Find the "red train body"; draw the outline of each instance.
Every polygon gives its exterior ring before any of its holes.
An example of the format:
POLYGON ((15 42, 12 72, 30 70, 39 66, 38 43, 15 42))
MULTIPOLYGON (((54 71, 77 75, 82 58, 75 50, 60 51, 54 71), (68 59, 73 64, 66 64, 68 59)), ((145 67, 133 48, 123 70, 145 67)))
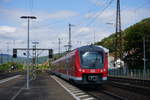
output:
POLYGON ((71 52, 60 58, 55 61, 52 62, 52 70, 51 68, 52 73, 53 73, 60 76, 61 77, 70 81, 72 81, 78 84, 101 84, 105 81, 107 80, 108 68, 108 51, 107 53, 105 49, 104 51, 104 48, 92 45, 87 45, 89 46, 83 46, 74 50, 71 52))

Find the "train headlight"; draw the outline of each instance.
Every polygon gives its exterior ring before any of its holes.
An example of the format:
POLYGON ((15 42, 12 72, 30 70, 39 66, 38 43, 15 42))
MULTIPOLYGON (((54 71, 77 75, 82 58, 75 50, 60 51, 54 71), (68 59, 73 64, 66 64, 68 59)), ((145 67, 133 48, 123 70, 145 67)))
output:
POLYGON ((82 70, 82 72, 85 72, 85 70, 82 70))
POLYGON ((104 73, 106 70, 107 69, 104 69, 104 73))
POLYGON ((79 73, 80 72, 83 70, 79 69, 79 73))

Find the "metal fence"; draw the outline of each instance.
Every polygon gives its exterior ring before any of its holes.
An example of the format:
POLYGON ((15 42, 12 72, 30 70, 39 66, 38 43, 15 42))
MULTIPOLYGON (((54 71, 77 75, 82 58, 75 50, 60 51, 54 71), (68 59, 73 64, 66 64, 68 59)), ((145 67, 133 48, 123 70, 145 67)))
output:
POLYGON ((139 69, 131 69, 123 68, 119 68, 117 69, 113 69, 109 70, 109 75, 112 76, 117 76, 129 78, 139 79, 146 80, 150 80, 150 69, 147 69, 146 71, 139 69))

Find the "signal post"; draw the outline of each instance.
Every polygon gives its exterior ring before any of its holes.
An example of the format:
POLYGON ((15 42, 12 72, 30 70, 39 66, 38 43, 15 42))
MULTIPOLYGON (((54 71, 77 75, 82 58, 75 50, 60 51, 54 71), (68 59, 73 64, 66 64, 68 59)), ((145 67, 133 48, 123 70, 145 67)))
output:
MULTIPOLYGON (((34 50, 38 51, 36 50, 42 50, 43 51, 44 50, 49 51, 48 55, 49 59, 53 57, 53 49, 49 49, 39 48, 28 48, 30 49, 26 48, 14 48, 13 51, 13 58, 17 58, 17 52, 18 50, 25 51, 23 50, 28 51, 36 51, 34 50)), ((27 80, 27 89, 29 89, 29 79, 30 81, 29 74, 29 59, 27 63, 28 63, 28 64, 26 72, 27 71, 26 77, 28 78, 26 78, 27 80)))

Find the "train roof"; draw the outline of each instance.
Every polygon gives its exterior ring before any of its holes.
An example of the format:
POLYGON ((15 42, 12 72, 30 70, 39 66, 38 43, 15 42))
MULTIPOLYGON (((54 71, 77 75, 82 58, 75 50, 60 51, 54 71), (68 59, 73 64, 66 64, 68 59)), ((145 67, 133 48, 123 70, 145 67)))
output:
POLYGON ((108 53, 110 51, 102 46, 92 45, 87 45, 85 46, 79 47, 78 50, 81 51, 91 51, 89 50, 102 51, 108 53))
POLYGON ((106 48, 102 46, 98 45, 97 44, 98 47, 103 48, 103 50, 107 53, 109 53, 109 49, 106 48))

